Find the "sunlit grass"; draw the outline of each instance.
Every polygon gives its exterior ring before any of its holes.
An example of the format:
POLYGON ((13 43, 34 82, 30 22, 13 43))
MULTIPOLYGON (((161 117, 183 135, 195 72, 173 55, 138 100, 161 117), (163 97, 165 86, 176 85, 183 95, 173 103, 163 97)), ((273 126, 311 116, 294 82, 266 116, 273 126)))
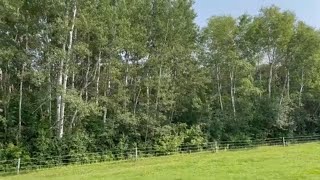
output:
POLYGON ((184 154, 162 157, 143 159, 137 161, 115 162, 104 163, 76 166, 70 166, 43 170, 35 171, 30 173, 13 176, 2 177, 2 179, 19 179, 23 180, 46 179, 65 179, 69 180, 74 179, 108 179, 112 180, 123 179, 162 179, 166 180, 191 179, 255 179, 288 179, 292 180, 297 179, 320 179, 320 143, 311 143, 309 144, 297 145, 286 147, 261 147, 253 150, 226 152, 222 151, 217 153, 208 152, 204 153, 184 154))

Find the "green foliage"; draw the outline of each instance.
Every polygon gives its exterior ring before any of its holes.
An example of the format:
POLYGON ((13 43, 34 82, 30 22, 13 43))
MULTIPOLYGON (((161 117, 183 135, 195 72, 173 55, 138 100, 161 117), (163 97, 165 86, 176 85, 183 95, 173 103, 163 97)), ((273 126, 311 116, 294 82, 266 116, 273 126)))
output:
POLYGON ((0 159, 5 160, 17 160, 19 158, 25 159, 29 159, 30 157, 27 152, 23 149, 11 143, 10 143, 5 146, 2 146, 2 149, 0 151, 0 159))
POLYGON ((206 138, 201 129, 200 125, 196 125, 191 127, 189 128, 191 129, 187 129, 185 134, 184 143, 184 144, 189 145, 194 145, 198 146, 202 145, 206 142, 206 138))
POLYGON ((156 150, 162 153, 172 152, 176 152, 177 151, 179 146, 184 142, 185 136, 184 132, 180 130, 185 129, 185 125, 184 124, 180 124, 180 125, 174 127, 168 126, 164 126, 159 130, 158 135, 157 141, 155 146, 156 150))
POLYGON ((86 162, 100 158, 107 160, 133 156, 126 152, 133 148, 153 148, 162 153, 174 152, 184 144, 196 147, 209 141, 224 140, 234 141, 261 138, 314 134, 320 133, 320 82, 320 32, 297 20, 292 12, 282 10, 274 6, 263 8, 257 16, 243 15, 237 18, 229 16, 215 16, 209 19, 207 26, 200 30, 194 22, 196 15, 192 7, 194 0, 158 0, 154 1, 138 0, 133 1, 125 0, 114 1, 64 0, 46 1, 0 0, 0 159, 17 158, 22 156, 39 158, 38 165, 45 161, 49 163, 86 162), (58 162, 49 162, 48 155, 61 157, 58 162), (98 156, 86 154, 91 152, 102 152, 98 156), (121 151, 121 155, 111 154, 115 150, 121 151))

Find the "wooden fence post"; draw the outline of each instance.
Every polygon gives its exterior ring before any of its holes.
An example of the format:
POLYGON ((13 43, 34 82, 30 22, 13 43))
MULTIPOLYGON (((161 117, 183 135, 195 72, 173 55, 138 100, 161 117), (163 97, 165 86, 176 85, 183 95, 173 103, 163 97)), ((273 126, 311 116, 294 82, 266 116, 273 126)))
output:
POLYGON ((19 174, 20 170, 20 166, 21 160, 22 159, 18 158, 17 165, 17 174, 19 174))
POLYGON ((217 154, 218 150, 218 145, 216 140, 215 142, 215 151, 217 154))
POLYGON ((139 159, 138 158, 138 150, 136 146, 135 148, 135 160, 139 159))
POLYGON ((283 146, 285 147, 286 143, 285 145, 285 137, 282 137, 283 146))

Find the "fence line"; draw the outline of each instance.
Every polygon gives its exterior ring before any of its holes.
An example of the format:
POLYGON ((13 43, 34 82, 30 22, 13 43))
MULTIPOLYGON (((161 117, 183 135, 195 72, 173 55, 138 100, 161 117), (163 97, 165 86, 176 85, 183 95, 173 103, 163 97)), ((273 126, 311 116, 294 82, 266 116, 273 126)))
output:
POLYGON ((285 137, 277 138, 236 141, 217 141, 198 144, 183 144, 179 146, 165 147, 157 146, 141 148, 137 148, 122 150, 113 150, 102 152, 98 152, 74 154, 57 156, 43 155, 43 156, 24 159, 20 158, 0 161, 0 175, 26 172, 31 170, 61 166, 79 164, 87 164, 111 161, 136 160, 144 158, 153 157, 165 156, 173 154, 186 153, 190 153, 206 151, 218 152, 219 151, 225 151, 254 148, 262 146, 286 146, 296 144, 320 141, 320 135, 313 136, 307 136, 285 137))

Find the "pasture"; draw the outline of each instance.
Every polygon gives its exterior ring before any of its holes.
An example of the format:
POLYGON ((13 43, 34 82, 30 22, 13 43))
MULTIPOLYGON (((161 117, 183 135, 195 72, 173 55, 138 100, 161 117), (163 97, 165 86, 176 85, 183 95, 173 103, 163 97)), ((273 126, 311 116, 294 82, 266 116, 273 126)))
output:
POLYGON ((170 156, 141 159, 134 161, 125 161, 101 163, 84 165, 76 165, 33 171, 29 173, 11 176, 0 177, 0 179, 13 180, 55 179, 73 180, 88 179, 104 179, 117 180, 128 179, 132 180, 163 179, 167 180, 190 179, 270 179, 318 179, 320 176, 320 143, 310 143, 308 144, 302 144, 285 147, 261 147, 249 150, 231 151, 221 151, 217 153, 207 152, 188 154, 179 154, 170 156))

